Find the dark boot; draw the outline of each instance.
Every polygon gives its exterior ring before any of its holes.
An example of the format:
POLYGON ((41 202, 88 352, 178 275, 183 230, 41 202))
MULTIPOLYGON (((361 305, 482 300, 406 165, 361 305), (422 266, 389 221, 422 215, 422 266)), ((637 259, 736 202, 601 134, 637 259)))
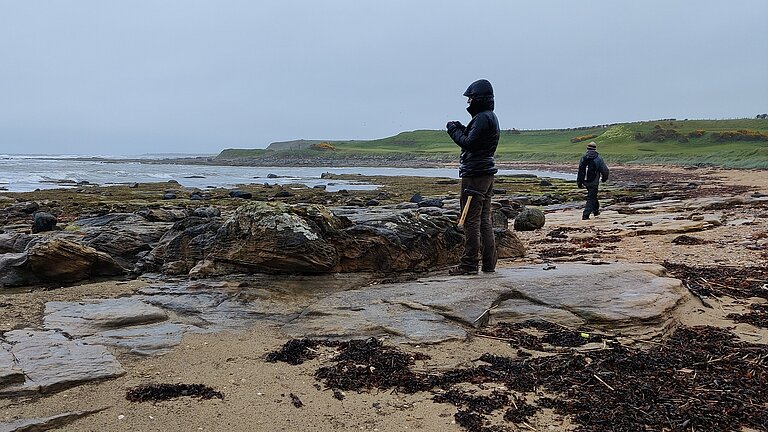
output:
POLYGON ((474 269, 458 266, 457 266, 450 269, 449 268, 448 274, 452 276, 467 275, 476 275, 478 274, 478 270, 476 268, 474 269))

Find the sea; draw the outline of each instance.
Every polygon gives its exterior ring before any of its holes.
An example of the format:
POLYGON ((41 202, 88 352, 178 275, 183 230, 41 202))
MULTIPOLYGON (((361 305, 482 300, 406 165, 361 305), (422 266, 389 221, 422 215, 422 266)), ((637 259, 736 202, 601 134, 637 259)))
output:
MULTIPOLYGON (((410 176, 458 178, 458 168, 400 168, 378 167, 260 167, 195 165, 170 163, 171 159, 198 157, 209 157, 213 155, 148 155, 136 156, 34 155, 0 154, 0 191, 19 192, 47 189, 80 187, 84 184, 100 185, 105 186, 138 183, 175 181, 186 187, 205 189, 210 188, 234 188, 239 185, 256 184, 303 184, 309 187, 324 185, 329 193, 340 189, 357 190, 374 190, 378 185, 362 181, 329 179, 322 178, 323 173, 344 174, 358 174, 370 176, 410 176)), ((575 180, 575 174, 550 171, 526 170, 499 170, 500 175, 532 174, 543 177, 575 180)))

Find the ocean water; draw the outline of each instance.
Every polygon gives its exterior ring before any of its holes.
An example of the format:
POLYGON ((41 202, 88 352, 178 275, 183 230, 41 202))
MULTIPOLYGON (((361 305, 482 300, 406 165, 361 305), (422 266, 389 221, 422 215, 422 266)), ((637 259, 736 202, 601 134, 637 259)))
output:
MULTIPOLYGON (((415 176, 457 178, 458 173, 456 168, 397 168, 375 167, 264 167, 212 166, 130 162, 122 161, 115 157, 110 160, 81 160, 83 156, 71 155, 0 155, 0 190, 15 192, 72 187, 77 187, 80 182, 102 185, 176 181, 185 187, 204 188, 229 188, 247 184, 303 184, 308 186, 325 185, 328 191, 336 191, 340 189, 359 190, 374 190, 378 185, 358 181, 322 179, 322 173, 398 176, 415 176), (269 179, 269 174, 279 176, 269 179)), ((499 174, 535 174, 541 177, 575 179, 575 174, 544 171, 500 170, 499 174)))

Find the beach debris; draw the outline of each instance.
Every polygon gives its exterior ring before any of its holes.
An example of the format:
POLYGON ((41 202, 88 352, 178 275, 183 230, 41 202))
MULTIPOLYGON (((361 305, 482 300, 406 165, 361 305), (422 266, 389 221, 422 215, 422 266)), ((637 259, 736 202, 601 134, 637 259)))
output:
POLYGON ((764 304, 752 304, 749 306, 750 312, 743 314, 730 313, 725 317, 739 323, 745 323, 750 324, 756 327, 768 328, 768 305, 764 304))
POLYGON ((569 257, 577 254, 578 252, 575 247, 553 247, 551 248, 544 249, 539 252, 539 255, 543 258, 552 258, 569 257))
POLYGON ((752 297, 759 297, 768 299, 768 291, 762 288, 768 281, 768 266, 745 266, 741 267, 727 266, 694 267, 683 264, 666 261, 662 264, 674 278, 680 279, 691 292, 700 297, 727 296, 737 299, 746 299, 752 297))
POLYGON ((210 387, 200 384, 145 384, 129 389, 126 394, 126 399, 132 402, 161 401, 186 396, 202 399, 211 399, 213 398, 224 399, 224 394, 210 387))
POLYGON ((513 347, 545 352, 561 350, 557 347, 577 347, 594 342, 601 342, 612 338, 608 336, 586 330, 574 330, 548 321, 532 319, 517 323, 498 323, 494 327, 476 332, 476 336, 506 341, 513 347), (545 344, 552 347, 546 347, 545 344))
POLYGON ((324 382, 326 387, 344 390, 356 390, 378 388, 383 389, 398 388, 410 394, 424 388, 426 383, 418 379, 417 375, 409 367, 415 363, 415 357, 396 348, 384 346, 382 342, 374 338, 363 340, 353 340, 339 344, 339 354, 333 358, 333 365, 319 368, 315 374, 316 378, 324 382))
POLYGON ((699 245, 712 243, 712 241, 702 239, 697 237, 686 235, 679 235, 672 240, 672 243, 679 245, 699 245))
POLYGON ((303 403, 298 396, 293 393, 290 393, 289 395, 291 399, 293 405, 297 408, 301 408, 303 405, 303 403))
POLYGON ((294 339, 290 340, 282 346, 280 350, 268 353, 265 360, 272 363, 280 361, 293 365, 298 365, 303 363, 307 360, 316 358, 318 354, 316 348, 321 344, 325 345, 328 342, 305 338, 301 339, 294 339))
POLYGON ((504 430, 497 413, 503 412, 503 421, 514 423, 519 427, 532 430, 536 413, 548 408, 565 417, 582 431, 618 430, 709 430, 738 431, 745 427, 757 430, 767 430, 768 421, 768 346, 743 342, 727 329, 704 326, 679 328, 666 340, 646 349, 625 346, 593 331, 567 329, 552 323, 532 321, 518 324, 509 324, 482 332, 518 338, 519 344, 529 346, 533 350, 543 349, 546 355, 510 357, 485 354, 476 359, 476 365, 446 370, 413 370, 413 356, 396 348, 385 346, 377 339, 357 340, 339 344, 339 353, 316 372, 316 378, 330 388, 361 391, 390 389, 405 393, 432 392, 434 401, 456 405, 455 422, 470 431, 504 430), (604 341, 604 348, 580 352, 572 348, 599 340, 604 341), (536 330, 522 338, 520 330, 536 330), (556 350, 548 346, 569 348, 556 350))

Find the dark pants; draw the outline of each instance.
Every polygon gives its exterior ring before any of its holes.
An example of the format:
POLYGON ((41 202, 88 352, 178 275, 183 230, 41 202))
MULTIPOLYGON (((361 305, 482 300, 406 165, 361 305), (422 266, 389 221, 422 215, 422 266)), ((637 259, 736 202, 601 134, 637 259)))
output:
POLYGON ((588 218, 593 212, 595 215, 599 214, 599 208, 600 206, 597 198, 598 192, 598 184, 594 185, 585 185, 587 191, 586 202, 585 207, 583 213, 583 218, 588 218))
POLYGON ((479 260, 478 256, 481 252, 483 270, 494 270, 496 263, 496 251, 491 214, 491 198, 493 194, 494 175, 462 178, 461 192, 461 206, 462 212, 467 202, 468 194, 464 191, 468 189, 483 193, 472 197, 464 224, 465 241, 463 254, 460 260, 459 268, 477 270, 479 260))

